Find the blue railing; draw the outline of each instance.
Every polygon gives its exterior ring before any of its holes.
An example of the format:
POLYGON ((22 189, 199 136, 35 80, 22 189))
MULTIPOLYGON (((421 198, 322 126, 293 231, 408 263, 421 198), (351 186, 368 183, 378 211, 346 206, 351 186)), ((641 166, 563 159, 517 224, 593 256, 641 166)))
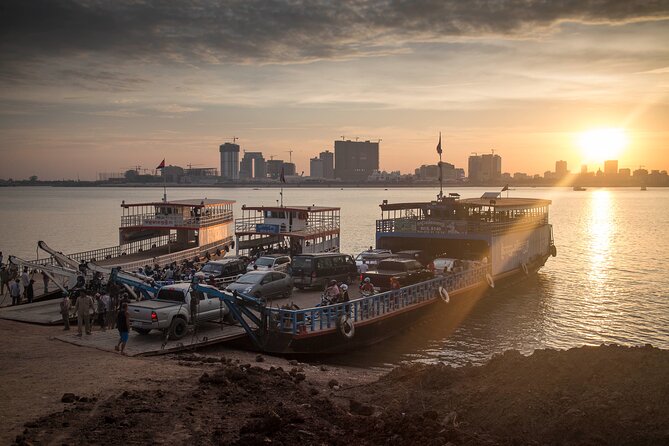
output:
POLYGON ((268 319, 267 327, 269 331, 297 334, 315 332, 335 328, 339 317, 343 314, 349 314, 354 322, 369 320, 382 317, 435 299, 439 297, 439 288, 443 287, 449 293, 472 286, 485 283, 486 279, 486 274, 490 272, 490 265, 482 264, 464 271, 450 274, 413 285, 349 301, 349 302, 305 309, 295 310, 276 308, 266 308, 266 314, 268 319))

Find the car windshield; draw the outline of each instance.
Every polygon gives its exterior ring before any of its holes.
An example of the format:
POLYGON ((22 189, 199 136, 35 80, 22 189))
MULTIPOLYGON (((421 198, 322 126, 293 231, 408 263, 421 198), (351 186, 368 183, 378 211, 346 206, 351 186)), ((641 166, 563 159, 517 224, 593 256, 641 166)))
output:
POLYGON ((214 273, 219 274, 221 273, 223 269, 223 265, 220 264, 206 263, 201 270, 202 272, 209 273, 214 273))
POLYGON ((247 284, 255 284, 260 282, 264 276, 263 274, 255 274, 249 273, 240 277, 236 282, 236 283, 247 284))
POLYGON ((294 257, 292 261, 292 266, 295 268, 310 268, 312 264, 312 258, 310 257, 301 257, 297 256, 299 257, 294 257))
POLYGON ((274 258, 260 257, 255 262, 256 265, 261 266, 272 266, 274 262, 274 258))

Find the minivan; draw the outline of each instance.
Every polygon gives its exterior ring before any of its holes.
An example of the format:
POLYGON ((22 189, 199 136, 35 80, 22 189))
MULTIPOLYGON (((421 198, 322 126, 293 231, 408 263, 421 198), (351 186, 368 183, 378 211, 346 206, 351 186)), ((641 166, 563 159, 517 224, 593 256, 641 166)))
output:
POLYGON ((213 260, 206 263, 198 273, 207 281, 213 276, 217 284, 234 282, 237 278, 246 273, 246 261, 241 258, 232 257, 218 260, 213 260))
POLYGON ((350 255, 338 253, 315 253, 313 254, 301 254, 297 255, 292 258, 292 275, 294 280, 294 284, 298 289, 311 288, 309 287, 325 288, 330 280, 344 281, 350 283, 357 277, 357 268, 354 260, 350 255))

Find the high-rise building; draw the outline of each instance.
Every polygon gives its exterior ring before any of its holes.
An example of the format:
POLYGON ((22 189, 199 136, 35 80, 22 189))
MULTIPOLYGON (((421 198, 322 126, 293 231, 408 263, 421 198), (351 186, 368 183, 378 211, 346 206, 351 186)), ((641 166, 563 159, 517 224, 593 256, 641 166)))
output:
POLYGON ((284 170, 284 176, 292 176, 296 175, 296 167, 295 163, 289 162, 284 162, 282 167, 284 170))
POLYGON ((562 160, 560 160, 555 162, 555 170, 556 176, 561 177, 565 177, 568 173, 567 166, 567 162, 562 160))
POLYGON ((621 168, 618 173, 620 177, 627 178, 631 177, 631 169, 629 168, 621 168))
POLYGON ((330 179, 335 179, 334 166, 334 154, 328 150, 325 151, 320 153, 319 157, 323 162, 323 178, 330 179))
POLYGON ((612 175, 614 176, 618 174, 618 160, 606 160, 604 163, 604 174, 608 176, 608 175, 612 175))
POLYGON ((323 159, 314 157, 310 159, 310 171, 309 176, 313 178, 324 178, 324 163, 323 159))
POLYGON ((220 173, 222 178, 235 181, 239 179, 239 158, 240 146, 232 143, 226 143, 219 146, 220 156, 220 173))
POLYGON ((484 182, 500 180, 502 176, 501 157, 495 154, 484 154, 479 156, 473 155, 469 157, 469 177, 470 181, 479 182, 484 182))
POLYGON ((281 171, 284 166, 283 160, 267 160, 266 163, 266 172, 268 177, 274 179, 279 179, 280 177, 281 171))
POLYGON ((239 179, 263 179, 267 177, 266 172, 266 162, 261 152, 245 152, 240 164, 239 179))
POLYGON ((581 174, 587 174, 588 172, 588 166, 585 164, 584 163, 581 167, 581 174))
POLYGON ((379 170, 379 142, 362 141, 339 140, 335 142, 334 152, 335 162, 335 177, 345 181, 365 181, 375 170, 379 170))

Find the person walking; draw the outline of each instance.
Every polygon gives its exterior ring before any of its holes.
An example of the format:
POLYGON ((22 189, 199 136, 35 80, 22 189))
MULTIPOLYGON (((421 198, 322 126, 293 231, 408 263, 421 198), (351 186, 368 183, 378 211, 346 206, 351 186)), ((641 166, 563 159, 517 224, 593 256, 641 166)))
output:
POLYGON ((18 277, 11 283, 10 288, 10 295, 12 299, 12 305, 16 305, 20 304, 21 297, 21 293, 20 280, 18 277))
POLYGON ((87 335, 91 334, 90 312, 94 305, 93 300, 91 296, 82 291, 77 300, 75 304, 75 311, 77 314, 77 318, 78 332, 77 336, 82 336, 82 325, 85 326, 85 330, 87 335))
POLYGON ((119 341, 115 347, 115 350, 120 352, 122 355, 126 355, 125 348, 129 338, 129 323, 128 304, 125 302, 123 302, 119 311, 117 319, 117 328, 119 332, 119 341))
POLYGON ((27 289, 29 285, 30 279, 30 277, 28 273, 28 268, 24 266, 21 276, 20 275, 21 280, 21 284, 23 287, 23 297, 27 299, 27 289))
POLYGON ((63 331, 70 331, 70 311, 71 305, 70 300, 68 295, 65 291, 63 294, 63 298, 60 303, 60 310, 63 321, 64 326, 63 331))

